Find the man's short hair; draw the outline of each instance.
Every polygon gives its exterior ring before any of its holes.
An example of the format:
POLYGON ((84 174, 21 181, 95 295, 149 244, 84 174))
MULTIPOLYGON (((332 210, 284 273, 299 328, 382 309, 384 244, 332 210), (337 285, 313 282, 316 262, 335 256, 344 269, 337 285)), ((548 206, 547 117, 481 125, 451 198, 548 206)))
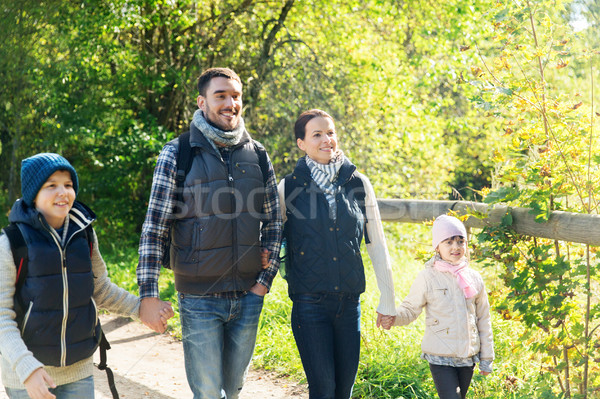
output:
POLYGON ((202 73, 198 79, 197 87, 200 95, 204 97, 206 96, 206 91, 209 85, 210 81, 214 78, 219 77, 223 77, 232 80, 236 81, 242 85, 241 79, 239 77, 234 71, 228 68, 209 68, 202 73))

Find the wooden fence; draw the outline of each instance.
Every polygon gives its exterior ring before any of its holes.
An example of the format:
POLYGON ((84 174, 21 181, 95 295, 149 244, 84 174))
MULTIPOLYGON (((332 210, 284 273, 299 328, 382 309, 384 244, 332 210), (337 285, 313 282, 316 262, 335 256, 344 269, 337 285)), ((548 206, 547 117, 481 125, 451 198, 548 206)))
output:
POLYGON ((381 212, 382 220, 409 223, 419 223, 432 220, 436 217, 447 212, 453 210, 462 215, 466 214, 468 209, 472 209, 479 213, 488 214, 487 218, 481 219, 471 217, 464 223, 469 228, 482 228, 486 225, 498 225, 507 211, 511 213, 513 220, 512 226, 516 233, 556 240, 588 244, 594 246, 600 246, 600 215, 554 211, 547 222, 536 222, 534 217, 527 208, 518 208, 501 205, 491 206, 483 203, 463 201, 406 200, 392 199, 379 199, 378 204, 381 212))

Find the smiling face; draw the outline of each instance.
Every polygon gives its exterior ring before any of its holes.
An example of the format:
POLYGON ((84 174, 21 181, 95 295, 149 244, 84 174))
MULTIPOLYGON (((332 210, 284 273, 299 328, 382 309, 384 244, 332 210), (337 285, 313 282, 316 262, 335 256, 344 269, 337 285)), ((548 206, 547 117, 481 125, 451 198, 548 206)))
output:
POLYGON ((63 226, 65 219, 72 207, 76 196, 70 171, 59 171, 53 173, 46 181, 38 192, 34 202, 36 208, 45 218, 49 225, 55 228, 59 228, 63 226))
POLYGON ((454 236, 445 240, 444 240, 438 245, 437 250, 443 260, 451 264, 458 264, 462 261, 465 256, 466 252, 466 240, 461 236, 454 236))
POLYGON ((333 120, 330 118, 318 116, 306 122, 304 139, 297 138, 297 146, 303 151, 312 159, 317 162, 323 164, 328 164, 334 158, 337 147, 337 137, 333 120))
POLYGON ((242 112, 242 85, 236 80, 219 76, 211 79, 206 91, 206 96, 199 95, 197 99, 198 107, 203 111, 206 118, 211 124, 224 131, 230 131, 234 129, 238 126, 242 112))

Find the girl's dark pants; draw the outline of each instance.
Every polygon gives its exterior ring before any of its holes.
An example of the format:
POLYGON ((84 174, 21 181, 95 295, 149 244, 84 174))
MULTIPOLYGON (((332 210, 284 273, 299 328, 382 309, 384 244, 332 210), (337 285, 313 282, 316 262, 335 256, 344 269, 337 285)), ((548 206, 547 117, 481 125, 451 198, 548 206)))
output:
POLYGON ((352 393, 352 389, 357 373, 360 351, 360 303, 358 294, 328 293, 300 294, 293 295, 292 321, 292 329, 307 378, 309 389, 309 399, 349 399, 352 393))
POLYGON ((430 368, 437 392, 440 399, 465 399, 467 391, 470 385, 473 374, 474 366, 468 367, 460 367, 444 366, 429 364, 430 368))

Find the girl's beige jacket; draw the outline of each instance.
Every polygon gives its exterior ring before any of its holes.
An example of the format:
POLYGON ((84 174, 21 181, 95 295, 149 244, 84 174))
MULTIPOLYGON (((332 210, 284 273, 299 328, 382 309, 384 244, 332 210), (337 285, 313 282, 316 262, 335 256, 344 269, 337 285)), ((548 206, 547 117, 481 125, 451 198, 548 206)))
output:
POLYGON ((422 342, 422 352, 437 356, 465 358, 479 355, 480 360, 494 361, 493 338, 488 299, 482 277, 477 271, 467 268, 475 284, 479 294, 467 300, 454 275, 448 272, 440 272, 433 267, 434 257, 425 264, 425 269, 421 271, 415 280, 408 295, 401 305, 397 307, 395 325, 401 326, 409 324, 417 318, 424 308, 426 315, 424 336, 422 342))

